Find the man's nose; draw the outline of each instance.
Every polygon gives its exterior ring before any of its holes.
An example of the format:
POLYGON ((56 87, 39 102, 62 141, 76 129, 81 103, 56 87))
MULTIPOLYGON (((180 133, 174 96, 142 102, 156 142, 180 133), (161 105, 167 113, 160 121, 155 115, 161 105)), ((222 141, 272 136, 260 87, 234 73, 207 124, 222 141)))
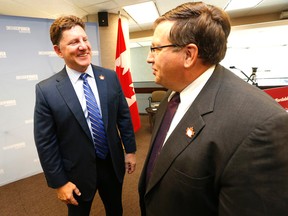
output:
POLYGON ((148 64, 149 63, 153 63, 154 61, 154 56, 152 52, 149 52, 146 60, 148 64))

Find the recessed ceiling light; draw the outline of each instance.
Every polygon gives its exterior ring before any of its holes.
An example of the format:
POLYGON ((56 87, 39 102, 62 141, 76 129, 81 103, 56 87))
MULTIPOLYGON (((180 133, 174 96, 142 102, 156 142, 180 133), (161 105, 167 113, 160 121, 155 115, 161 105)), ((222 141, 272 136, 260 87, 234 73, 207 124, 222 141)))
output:
POLYGON ((261 3, 264 0, 231 0, 227 6, 226 6, 225 10, 228 11, 237 10, 247 8, 254 7, 261 3))
POLYGON ((148 2, 143 3, 127 6, 123 7, 124 10, 131 16, 133 20, 139 24, 150 23, 154 22, 159 16, 159 14, 154 2, 150 1, 148 2))

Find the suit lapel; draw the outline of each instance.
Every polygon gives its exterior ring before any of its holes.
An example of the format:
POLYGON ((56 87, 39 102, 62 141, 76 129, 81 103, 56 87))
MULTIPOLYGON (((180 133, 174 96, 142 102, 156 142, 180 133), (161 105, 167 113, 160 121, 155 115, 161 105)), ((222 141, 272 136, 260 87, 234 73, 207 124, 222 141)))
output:
POLYGON ((159 181, 169 168, 177 156, 183 151, 191 144, 193 144, 193 140, 197 137, 201 130, 205 125, 205 123, 198 111, 195 108, 192 112, 192 106, 187 112, 183 118, 167 140, 161 151, 161 154, 159 155, 152 174, 148 185, 147 190, 148 191, 159 181), (186 136, 186 129, 192 127, 195 133, 192 137, 186 136), (189 119, 184 117, 189 115, 189 119))
POLYGON ((69 78, 65 69, 63 69, 59 74, 57 81, 56 87, 58 88, 59 92, 62 96, 63 99, 83 129, 87 135, 91 140, 92 142, 92 137, 87 123, 81 106, 77 96, 69 78))
MULTIPOLYGON (((166 142, 164 146, 161 151, 154 168, 148 185, 147 186, 146 193, 148 193, 160 180, 165 174, 173 162, 189 145, 193 145, 193 140, 197 138, 201 132, 202 128, 205 127, 205 122, 202 116, 209 113, 213 112, 215 99, 221 82, 220 66, 218 66, 214 69, 218 71, 214 72, 201 91, 191 106, 181 120, 166 142), (195 134, 190 138, 186 133, 187 128, 190 128, 193 127, 195 134)), ((156 135, 156 131, 158 130, 168 103, 166 102, 164 109, 163 106, 161 112, 158 117, 160 121, 155 122, 155 130, 151 137, 153 142, 156 135)), ((150 148, 149 153, 150 154, 150 148)))

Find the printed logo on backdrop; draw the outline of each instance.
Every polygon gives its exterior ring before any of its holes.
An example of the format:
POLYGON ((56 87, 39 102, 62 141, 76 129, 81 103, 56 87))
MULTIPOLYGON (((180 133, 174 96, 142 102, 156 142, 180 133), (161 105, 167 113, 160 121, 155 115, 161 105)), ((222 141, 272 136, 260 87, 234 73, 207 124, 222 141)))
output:
POLYGON ((39 158, 36 158, 32 160, 34 161, 32 162, 36 163, 40 163, 40 162, 39 158))
POLYGON ((8 100, 0 101, 0 107, 5 107, 16 106, 16 100, 15 99, 13 100, 8 100))
POLYGON ((6 30, 9 31, 18 31, 20 33, 26 33, 30 34, 31 32, 30 27, 20 26, 6 26, 6 30))
POLYGON ((31 124, 35 121, 32 119, 28 119, 23 122, 26 124, 31 124))
POLYGON ((33 81, 38 80, 38 74, 33 74, 29 75, 30 74, 26 75, 18 75, 16 76, 16 80, 22 80, 33 81))
POLYGON ((5 145, 2 149, 5 151, 6 150, 13 150, 11 149, 16 150, 21 149, 26 147, 26 143, 25 142, 21 142, 19 143, 14 144, 6 146, 5 145))
POLYGON ((92 51, 92 56, 99 56, 99 51, 95 50, 96 51, 92 51))
POLYGON ((278 102, 279 103, 288 101, 288 95, 287 97, 277 98, 275 98, 276 102, 278 102))
POLYGON ((0 51, 0 58, 7 58, 6 52, 4 51, 0 51))
POLYGON ((53 57, 57 57, 57 54, 53 51, 39 51, 38 54, 40 56, 46 56, 53 57))

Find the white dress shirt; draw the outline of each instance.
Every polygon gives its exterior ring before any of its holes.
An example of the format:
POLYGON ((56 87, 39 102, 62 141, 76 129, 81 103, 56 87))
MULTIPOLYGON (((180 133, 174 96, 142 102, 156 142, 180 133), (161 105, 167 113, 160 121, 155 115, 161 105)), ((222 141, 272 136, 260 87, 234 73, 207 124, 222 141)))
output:
MULTIPOLYGON (((82 108, 84 114, 89 127, 91 132, 91 125, 90 120, 88 116, 88 113, 86 105, 86 101, 83 88, 83 81, 80 77, 80 75, 83 73, 74 70, 70 68, 66 65, 66 69, 67 73, 75 91, 82 108)), ((92 90, 98 105, 100 112, 101 116, 102 115, 101 110, 101 106, 98 91, 96 82, 94 76, 93 70, 91 65, 90 64, 85 72, 90 76, 87 76, 87 80, 92 90)))
MULTIPOLYGON (((174 116, 169 129, 168 131, 163 145, 164 145, 166 141, 179 123, 180 121, 183 117, 198 95, 208 80, 211 76, 215 68, 215 65, 213 65, 183 90, 180 93, 180 103, 174 116)), ((175 92, 172 92, 170 96, 169 95, 168 100, 169 102, 175 92)))

